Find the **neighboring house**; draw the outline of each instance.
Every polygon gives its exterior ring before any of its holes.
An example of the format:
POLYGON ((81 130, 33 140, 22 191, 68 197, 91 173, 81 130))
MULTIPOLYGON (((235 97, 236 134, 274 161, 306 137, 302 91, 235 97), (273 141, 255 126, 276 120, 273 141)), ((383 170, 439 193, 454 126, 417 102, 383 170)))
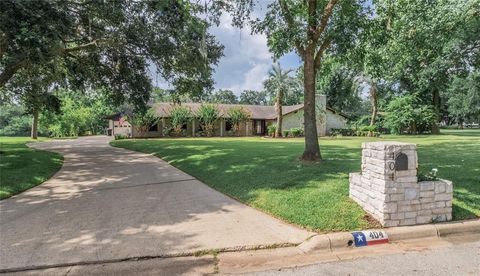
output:
MULTIPOLYGON (((266 135, 268 126, 275 123, 277 118, 274 106, 248 105, 226 104, 215 104, 219 110, 220 117, 217 121, 215 131, 215 136, 234 136, 232 130, 232 126, 228 120, 228 112, 231 107, 240 107, 250 114, 250 119, 241 126, 238 135, 243 136, 266 135)), ((113 136, 120 134, 135 137, 161 137, 168 136, 167 131, 171 126, 170 119, 170 113, 173 107, 172 103, 155 103, 152 106, 159 118, 158 123, 151 126, 148 132, 144 133, 140 133, 125 120, 125 116, 121 113, 108 117, 109 121, 109 125, 108 134, 113 136)), ((317 130, 319 136, 324 136, 328 134, 332 128, 346 128, 347 117, 343 114, 334 111, 333 109, 326 107, 326 96, 322 95, 316 95, 317 121, 317 130)), ((283 113, 282 130, 288 130, 294 128, 304 128, 303 119, 303 104, 289 106, 283 106, 282 113, 283 113)), ((198 136, 202 129, 197 119, 184 126, 185 132, 187 136, 198 136)), ((182 106, 188 107, 194 114, 200 107, 202 103, 182 103, 182 106)))
POLYGON ((130 137, 132 136, 132 127, 130 123, 126 120, 126 117, 124 113, 120 112, 121 113, 117 113, 110 116, 105 117, 109 122, 107 133, 108 136, 123 135, 130 137))

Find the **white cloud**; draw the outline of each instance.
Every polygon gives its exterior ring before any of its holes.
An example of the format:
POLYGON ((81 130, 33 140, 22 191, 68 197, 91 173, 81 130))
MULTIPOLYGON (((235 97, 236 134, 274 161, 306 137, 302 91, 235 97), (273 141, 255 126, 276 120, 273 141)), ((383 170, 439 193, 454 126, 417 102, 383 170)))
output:
MULTIPOLYGON (((214 26, 209 30, 216 38, 219 42, 225 46, 224 51, 224 55, 220 60, 218 65, 215 69, 214 78, 215 82, 215 89, 229 89, 238 95, 244 90, 262 90, 264 81, 273 62, 271 54, 268 49, 266 36, 262 34, 251 34, 251 28, 247 26, 242 29, 232 26, 232 17, 228 14, 223 14, 220 19, 219 26, 214 26)), ((300 63, 299 57, 294 54, 290 54, 280 59, 280 63, 287 68, 296 68, 300 63)), ((159 80, 152 71, 154 78, 154 82, 162 87, 169 87, 168 83, 161 79, 159 80)), ((260 7, 256 13, 262 13, 265 8, 266 4, 260 7)))
POLYGON ((267 77, 268 71, 272 65, 269 63, 259 63, 252 66, 248 71, 244 73, 243 78, 239 80, 235 85, 228 87, 228 89, 235 91, 237 95, 244 90, 255 90, 259 91, 263 89, 263 82, 267 77))
POLYGON ((235 28, 231 25, 232 17, 225 13, 221 18, 219 26, 210 30, 225 47, 224 52, 225 56, 221 59, 214 76, 217 89, 230 89, 239 94, 245 89, 261 90, 263 86, 263 81, 266 77, 268 70, 272 63, 271 56, 268 49, 266 36, 262 34, 252 35, 250 27, 246 27, 242 29, 235 28))

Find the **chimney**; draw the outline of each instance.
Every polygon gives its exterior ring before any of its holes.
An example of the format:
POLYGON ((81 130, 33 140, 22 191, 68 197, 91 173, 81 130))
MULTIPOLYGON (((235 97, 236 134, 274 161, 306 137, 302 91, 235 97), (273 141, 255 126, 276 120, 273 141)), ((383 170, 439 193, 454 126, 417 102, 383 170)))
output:
POLYGON ((317 135, 320 136, 325 136, 327 131, 327 126, 326 99, 326 95, 322 95, 316 94, 315 97, 316 120, 317 122, 317 135))
POLYGON ((320 109, 319 108, 325 111, 326 109, 326 95, 322 95, 316 94, 315 97, 315 101, 316 109, 320 109))

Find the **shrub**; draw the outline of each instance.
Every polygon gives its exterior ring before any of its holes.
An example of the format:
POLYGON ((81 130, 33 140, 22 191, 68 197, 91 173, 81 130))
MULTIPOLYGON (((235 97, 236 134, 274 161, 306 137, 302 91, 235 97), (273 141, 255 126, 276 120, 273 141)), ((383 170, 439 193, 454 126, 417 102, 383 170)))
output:
POLYGON ((290 133, 290 131, 288 130, 284 130, 282 133, 283 137, 288 137, 290 133))
POLYGON ((365 132, 375 132, 377 131, 377 127, 376 125, 370 126, 371 125, 368 125, 360 127, 360 129, 358 130, 365 132))
MULTIPOLYGON (((365 127, 370 127, 370 125, 371 115, 364 115, 355 121, 350 123, 351 128, 355 131, 358 131, 365 127)), ((376 129, 371 131, 373 132, 388 133, 389 131, 385 126, 385 116, 381 115, 382 114, 377 114, 375 125, 374 125, 376 129)), ((364 131, 366 130, 361 130, 364 131)))
POLYGON ((174 129, 171 127, 164 127, 162 132, 164 136, 170 136, 174 133, 174 129))
POLYGON ((124 134, 116 134, 114 138, 116 139, 114 140, 118 140, 127 139, 128 137, 128 136, 124 134))
POLYGON ((295 137, 299 137, 303 136, 304 132, 305 131, 301 128, 293 128, 289 130, 292 136, 295 137))
POLYGON ((379 137, 380 135, 380 133, 375 131, 366 131, 358 130, 355 132, 356 136, 375 137, 379 137))
POLYGON ((387 107, 387 113, 385 119, 385 125, 392 133, 399 134, 405 133, 412 134, 417 134, 427 132, 431 130, 431 126, 435 123, 435 113, 432 106, 428 105, 422 105, 415 95, 408 95, 406 96, 398 97, 390 102, 387 107))
POLYGON ((230 108, 228 112, 229 121, 232 123, 234 132, 238 135, 238 132, 240 128, 240 124, 247 121, 250 117, 250 114, 243 109, 242 107, 233 107, 235 108, 230 108))
POLYGON ((276 129, 276 124, 272 124, 267 127, 267 132, 269 136, 274 137, 275 137, 276 129))
POLYGON ((344 136, 353 136, 355 135, 355 131, 353 129, 349 128, 333 128, 330 130, 330 134, 333 136, 341 135, 344 136))
POLYGON ((127 118, 128 122, 139 131, 142 135, 146 133, 150 128, 152 126, 158 123, 159 118, 156 115, 154 109, 150 109, 146 112, 141 112, 135 113, 127 118))
POLYGON ((193 119, 193 115, 190 109, 186 107, 178 105, 177 105, 172 108, 170 115, 171 113, 171 121, 173 128, 173 130, 176 136, 181 136, 182 132, 182 127, 193 119))
POLYGON ((418 180, 419 182, 424 181, 434 181, 439 179, 437 175, 438 171, 438 169, 434 168, 430 171, 425 173, 423 170, 418 173, 418 180))
POLYGON ((202 127, 205 131, 208 137, 209 136, 213 136, 214 134, 215 123, 219 116, 219 110, 216 105, 212 104, 208 104, 204 105, 202 104, 196 114, 196 115, 199 120, 202 127))

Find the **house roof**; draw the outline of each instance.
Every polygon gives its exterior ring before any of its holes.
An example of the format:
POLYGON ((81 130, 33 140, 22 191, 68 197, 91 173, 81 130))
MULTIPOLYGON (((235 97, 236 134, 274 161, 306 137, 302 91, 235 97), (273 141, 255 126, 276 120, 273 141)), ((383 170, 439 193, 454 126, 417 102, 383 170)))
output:
MULTIPOLYGON (((229 109, 234 107, 238 107, 242 108, 249 113, 252 119, 276 119, 276 112, 274 106, 249 105, 233 104, 216 104, 220 112, 220 117, 227 118, 229 109)), ((172 109, 174 105, 173 103, 155 103, 151 106, 159 117, 169 117, 172 109)), ((282 114, 285 115, 299 110, 303 108, 303 104, 296 104, 298 105, 287 106, 283 106, 282 110, 282 114)), ((197 112, 202 104, 203 103, 183 103, 180 105, 187 107, 193 112, 197 112)), ((334 111, 332 108, 326 108, 336 114, 346 117, 345 115, 334 111)))
POLYGON ((117 120, 121 118, 123 116, 124 116, 123 112, 120 112, 110 115, 104 117, 105 119, 110 120, 117 120))
POLYGON ((329 107, 325 108, 335 114, 339 115, 345 118, 345 119, 349 119, 349 116, 344 113, 340 112, 337 111, 329 107))

